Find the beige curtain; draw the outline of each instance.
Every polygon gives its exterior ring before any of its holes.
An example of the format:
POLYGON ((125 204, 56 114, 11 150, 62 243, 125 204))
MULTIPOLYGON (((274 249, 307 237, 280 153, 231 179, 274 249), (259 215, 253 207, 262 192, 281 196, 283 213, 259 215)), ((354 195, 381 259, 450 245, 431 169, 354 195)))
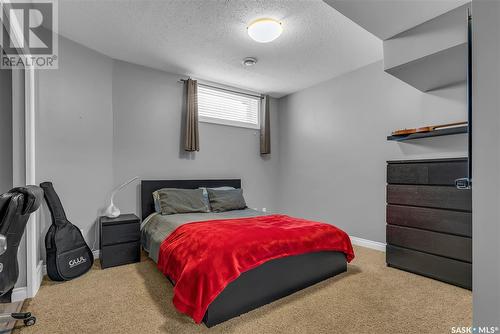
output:
POLYGON ((198 86, 196 80, 188 79, 185 83, 187 90, 187 102, 186 100, 187 111, 185 127, 184 150, 190 152, 199 151, 199 141, 198 118, 198 86))
POLYGON ((260 136, 260 154, 262 155, 271 154, 270 123, 269 95, 265 95, 262 101, 261 115, 260 136))

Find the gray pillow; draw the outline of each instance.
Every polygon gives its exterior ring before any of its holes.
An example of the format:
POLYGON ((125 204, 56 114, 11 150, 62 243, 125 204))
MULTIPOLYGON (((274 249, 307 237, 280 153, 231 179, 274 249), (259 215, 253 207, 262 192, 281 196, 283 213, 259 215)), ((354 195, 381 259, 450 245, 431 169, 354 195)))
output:
POLYGON ((157 202, 161 214, 165 215, 179 213, 204 212, 210 212, 209 208, 204 198, 202 189, 187 189, 165 188, 156 191, 152 196, 157 198, 157 202))
POLYGON ((208 193, 211 207, 212 211, 217 212, 222 212, 226 211, 243 209, 247 207, 245 201, 243 197, 243 193, 242 189, 222 190, 216 190, 207 188, 208 193))
POLYGON ((227 190, 236 189, 233 187, 227 186, 223 186, 221 187, 210 188, 204 187, 200 187, 197 189, 202 189, 203 191, 203 195, 208 207, 210 208, 209 199, 207 189, 220 190, 227 190))
POLYGON ((160 198, 158 191, 156 191, 152 194, 154 202, 155 212, 160 213, 161 213, 160 198))

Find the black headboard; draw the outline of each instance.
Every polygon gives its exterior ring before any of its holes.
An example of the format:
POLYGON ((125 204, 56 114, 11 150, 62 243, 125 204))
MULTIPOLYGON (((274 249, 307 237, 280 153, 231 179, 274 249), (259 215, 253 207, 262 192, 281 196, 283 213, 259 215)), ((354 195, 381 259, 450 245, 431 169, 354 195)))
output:
POLYGON ((211 187, 209 188, 227 186, 237 188, 241 188, 241 179, 210 179, 208 180, 141 180, 141 213, 143 221, 148 215, 154 212, 154 203, 152 193, 159 189, 168 188, 196 189, 200 187, 211 187))

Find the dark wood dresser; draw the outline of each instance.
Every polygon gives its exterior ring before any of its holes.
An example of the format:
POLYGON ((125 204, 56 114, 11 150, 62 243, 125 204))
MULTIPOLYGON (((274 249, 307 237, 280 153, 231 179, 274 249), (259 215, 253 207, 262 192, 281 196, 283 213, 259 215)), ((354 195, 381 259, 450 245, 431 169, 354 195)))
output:
POLYGON ((140 220, 135 214, 124 214, 114 218, 110 218, 103 216, 99 218, 100 232, 100 244, 101 254, 100 256, 101 268, 106 268, 140 261, 140 220))
POLYGON ((454 181, 467 175, 467 158, 462 158, 450 159, 387 161, 387 183, 386 232, 387 244, 386 261, 389 266, 429 277, 469 289, 472 288, 472 205, 471 190, 459 190, 455 188, 454 181))

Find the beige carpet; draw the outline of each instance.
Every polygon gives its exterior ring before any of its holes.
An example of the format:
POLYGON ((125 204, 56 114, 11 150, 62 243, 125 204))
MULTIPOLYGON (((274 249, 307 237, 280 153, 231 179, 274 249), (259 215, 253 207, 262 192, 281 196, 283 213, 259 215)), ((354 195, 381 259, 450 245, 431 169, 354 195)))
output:
POLYGON ((171 303, 172 287, 158 270, 152 261, 144 257, 140 263, 101 270, 97 266, 87 275, 70 282, 56 283, 45 280, 36 298, 25 303, 24 308, 32 312, 39 319, 34 327, 22 328, 19 323, 15 333, 129 333, 240 333, 256 334, 263 333, 354 333, 358 334, 397 333, 451 333, 451 326, 470 326, 472 316, 470 291, 412 274, 386 267, 383 253, 356 246, 357 257, 349 267, 348 272, 209 329, 202 325, 195 325, 191 319, 177 312, 171 303))

